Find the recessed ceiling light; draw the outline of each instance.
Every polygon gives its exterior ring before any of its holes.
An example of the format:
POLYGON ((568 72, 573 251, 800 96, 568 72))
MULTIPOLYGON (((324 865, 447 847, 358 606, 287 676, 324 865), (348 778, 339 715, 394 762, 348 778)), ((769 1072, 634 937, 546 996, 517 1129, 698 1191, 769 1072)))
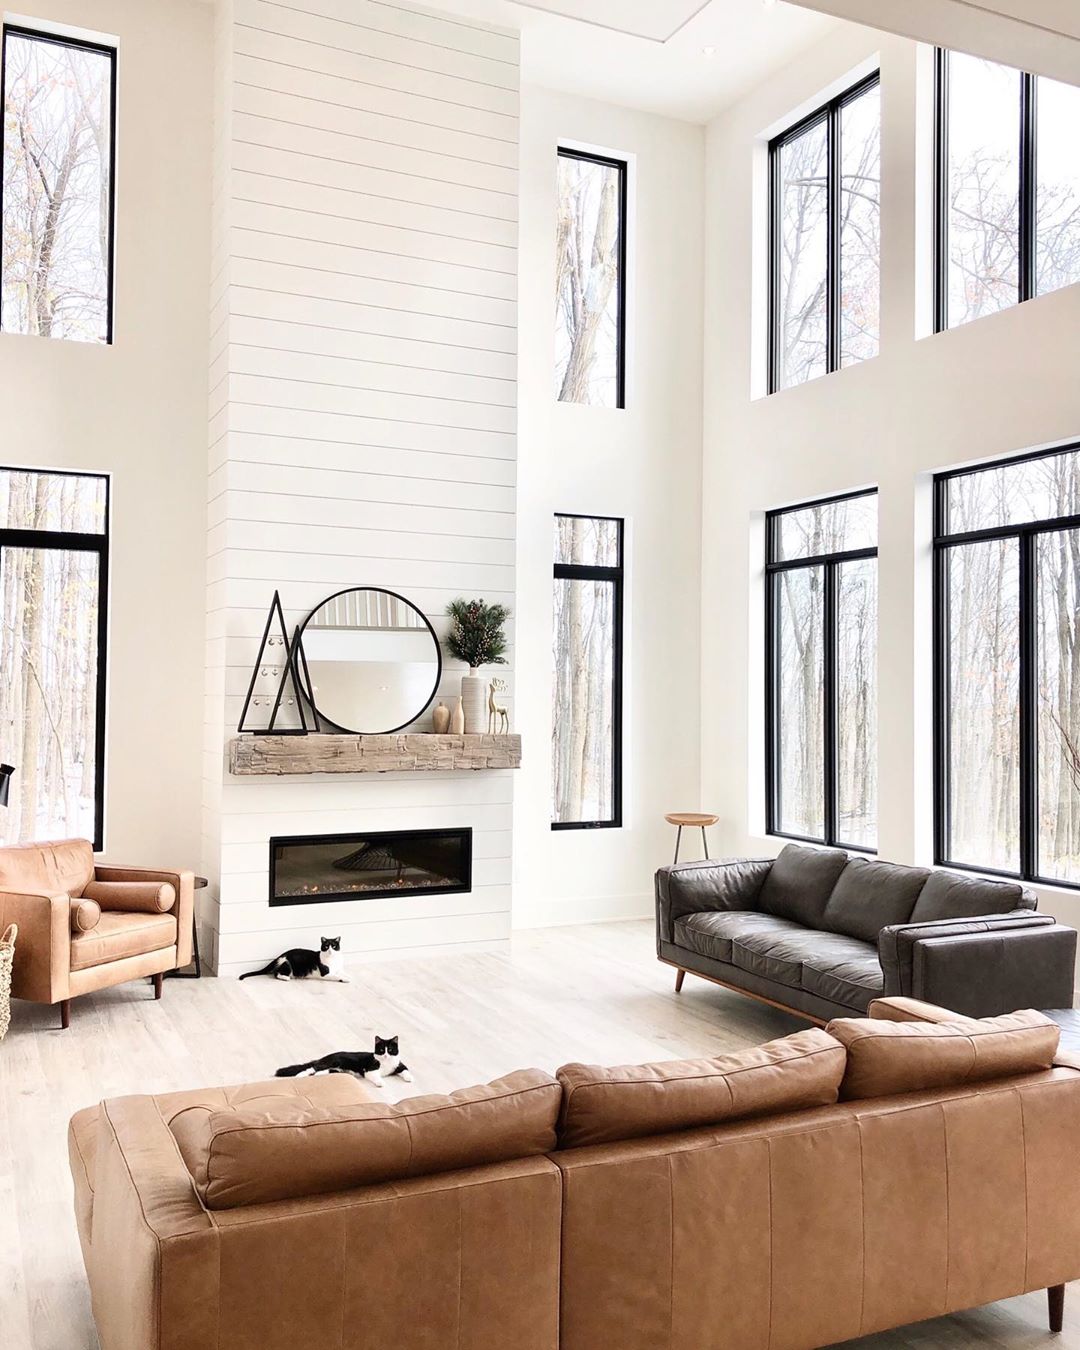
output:
POLYGON ((706 57, 712 58, 716 53, 716 46, 706 46, 702 48, 702 54, 706 57))

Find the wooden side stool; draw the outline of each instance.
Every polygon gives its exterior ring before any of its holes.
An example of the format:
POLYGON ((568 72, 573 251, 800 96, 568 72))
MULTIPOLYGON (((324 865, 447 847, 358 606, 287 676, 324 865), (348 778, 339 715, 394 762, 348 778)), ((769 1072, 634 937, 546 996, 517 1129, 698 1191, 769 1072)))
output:
POLYGON ((705 859, 709 858, 706 830, 708 826, 715 825, 719 819, 718 815, 702 813, 668 813, 665 817, 666 821, 678 827, 675 850, 674 863, 678 862, 683 827, 701 828, 705 859))

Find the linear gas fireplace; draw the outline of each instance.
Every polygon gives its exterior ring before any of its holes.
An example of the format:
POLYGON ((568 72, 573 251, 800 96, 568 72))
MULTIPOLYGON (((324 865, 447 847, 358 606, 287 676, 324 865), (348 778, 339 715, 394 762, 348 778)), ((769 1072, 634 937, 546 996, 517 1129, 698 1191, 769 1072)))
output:
POLYGON ((472 828, 373 832, 271 838, 269 905, 274 906, 371 899, 406 894, 446 894, 471 891, 472 828))

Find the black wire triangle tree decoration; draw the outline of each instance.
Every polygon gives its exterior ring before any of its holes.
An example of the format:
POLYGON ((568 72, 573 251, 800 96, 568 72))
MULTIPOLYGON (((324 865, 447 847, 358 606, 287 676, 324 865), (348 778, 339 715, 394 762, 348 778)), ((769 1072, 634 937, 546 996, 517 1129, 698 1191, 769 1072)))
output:
POLYGON ((306 661, 303 656, 299 627, 295 630, 293 641, 289 640, 279 593, 275 590, 246 695, 238 728, 238 733, 292 735, 304 735, 309 733, 304 701, 296 675, 301 661, 306 672, 306 661), (295 709, 300 725, 277 727, 278 720, 284 706, 295 709), (256 691, 257 682, 276 679, 276 684, 263 693, 256 691), (265 707, 271 709, 265 721, 254 710, 265 707), (260 721, 263 725, 251 725, 260 721))

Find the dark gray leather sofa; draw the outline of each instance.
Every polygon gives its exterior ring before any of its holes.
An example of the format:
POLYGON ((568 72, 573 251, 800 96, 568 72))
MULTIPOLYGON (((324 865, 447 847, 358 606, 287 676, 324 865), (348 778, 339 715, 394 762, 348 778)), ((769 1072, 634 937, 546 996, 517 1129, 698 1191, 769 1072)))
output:
POLYGON ((677 968, 676 990, 688 971, 814 1020, 864 1014, 872 998, 893 995, 911 996, 974 1017, 990 1016, 1022 1008, 1071 1008, 1078 933, 1036 912, 1037 896, 1021 885, 849 856, 842 851, 790 845, 775 859, 689 862, 662 868, 656 873, 656 925, 658 959, 677 968))

